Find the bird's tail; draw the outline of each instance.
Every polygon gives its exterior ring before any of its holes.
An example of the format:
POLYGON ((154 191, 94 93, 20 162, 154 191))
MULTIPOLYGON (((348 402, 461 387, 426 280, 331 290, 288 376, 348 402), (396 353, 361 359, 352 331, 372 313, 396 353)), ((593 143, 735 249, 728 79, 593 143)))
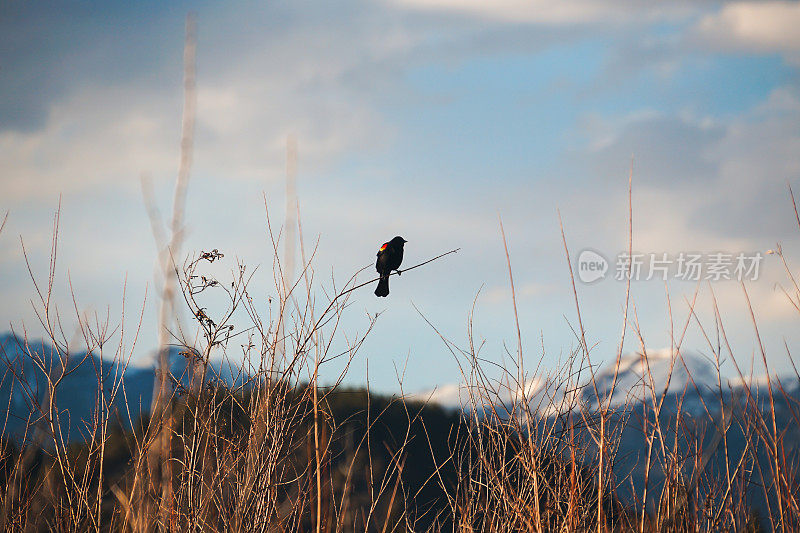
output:
POLYGON ((379 297, 384 297, 388 296, 389 292, 389 276, 381 276, 377 287, 375 291, 375 295, 379 297))

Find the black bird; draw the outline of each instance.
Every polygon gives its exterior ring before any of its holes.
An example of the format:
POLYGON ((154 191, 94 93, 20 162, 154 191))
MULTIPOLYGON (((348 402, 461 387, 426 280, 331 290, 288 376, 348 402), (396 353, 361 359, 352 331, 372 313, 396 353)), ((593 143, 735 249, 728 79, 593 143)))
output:
POLYGON ((405 239, 399 236, 397 236, 388 242, 383 244, 377 254, 376 269, 380 276, 378 285, 375 291, 375 295, 381 297, 386 297, 389 293, 389 277, 392 270, 397 270, 399 276, 401 272, 398 267, 402 264, 405 239))

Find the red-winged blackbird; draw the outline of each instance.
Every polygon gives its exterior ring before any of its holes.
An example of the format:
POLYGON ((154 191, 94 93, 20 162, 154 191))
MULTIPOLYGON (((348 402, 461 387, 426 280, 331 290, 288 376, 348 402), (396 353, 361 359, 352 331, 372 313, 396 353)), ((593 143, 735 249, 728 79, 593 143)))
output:
POLYGON ((402 274, 398 267, 402 264, 404 245, 405 241, 401 236, 397 236, 390 241, 383 244, 377 254, 376 269, 380 276, 378 285, 375 291, 375 295, 381 297, 389 296, 389 277, 392 270, 397 270, 398 274, 402 274))

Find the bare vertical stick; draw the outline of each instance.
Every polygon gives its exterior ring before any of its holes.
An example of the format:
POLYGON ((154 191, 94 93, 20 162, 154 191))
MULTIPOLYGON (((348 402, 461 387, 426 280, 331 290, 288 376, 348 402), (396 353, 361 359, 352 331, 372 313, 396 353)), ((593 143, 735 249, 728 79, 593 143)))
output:
POLYGON ((169 527, 173 507, 171 444, 172 428, 171 395, 168 390, 170 368, 168 338, 168 330, 174 318, 175 280, 175 272, 172 266, 173 258, 179 257, 182 243, 185 200, 191 168, 195 119, 196 97, 195 59, 196 55, 196 22, 192 13, 186 16, 184 60, 184 99, 179 168, 173 197, 172 216, 168 248, 162 252, 161 263, 161 270, 163 278, 163 290, 159 312, 158 351, 158 370, 156 378, 155 397, 153 401, 153 417, 160 426, 160 437, 150 456, 154 459, 160 459, 161 473, 161 515, 162 525, 169 527))
POLYGON ((297 141, 294 135, 287 136, 286 171, 286 202, 285 225, 286 236, 284 254, 284 283, 287 287, 291 282, 294 275, 296 244, 297 216, 297 206, 296 185, 298 152, 297 141))
MULTIPOLYGON (((285 228, 284 255, 282 274, 283 291, 287 300, 289 288, 293 286, 293 281, 295 261, 297 224, 296 176, 297 172, 297 142, 295 136, 290 134, 287 138, 286 157, 286 197, 285 228)), ((284 313, 280 314, 278 326, 278 346, 279 360, 284 358, 286 349, 285 345, 284 324, 285 320, 284 313)))

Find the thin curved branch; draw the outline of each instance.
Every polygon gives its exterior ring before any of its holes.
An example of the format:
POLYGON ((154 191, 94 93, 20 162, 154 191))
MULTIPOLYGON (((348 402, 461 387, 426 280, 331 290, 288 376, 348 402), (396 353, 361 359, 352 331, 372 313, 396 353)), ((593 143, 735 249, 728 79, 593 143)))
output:
MULTIPOLYGON (((317 321, 311 329, 311 333, 306 338, 298 347, 297 352, 302 353, 303 349, 313 333, 334 305, 338 299, 360 288, 379 280, 380 276, 354 286, 338 293, 333 297, 317 321)), ((403 270, 405 271, 409 271, 425 265, 450 254, 457 253, 461 248, 456 248, 423 262, 403 270)), ((396 274, 390 272, 390 276, 396 274)), ((395 272, 399 275, 400 271, 395 272)))
MULTIPOLYGON (((400 272, 406 272, 422 266, 450 254, 459 252, 460 248, 456 248, 426 261, 405 269, 388 274, 391 275, 400 274, 400 272)), ((337 294, 330 303, 331 305, 339 298, 344 295, 357 289, 380 280, 380 276, 379 276, 370 280, 343 291, 337 294)))

